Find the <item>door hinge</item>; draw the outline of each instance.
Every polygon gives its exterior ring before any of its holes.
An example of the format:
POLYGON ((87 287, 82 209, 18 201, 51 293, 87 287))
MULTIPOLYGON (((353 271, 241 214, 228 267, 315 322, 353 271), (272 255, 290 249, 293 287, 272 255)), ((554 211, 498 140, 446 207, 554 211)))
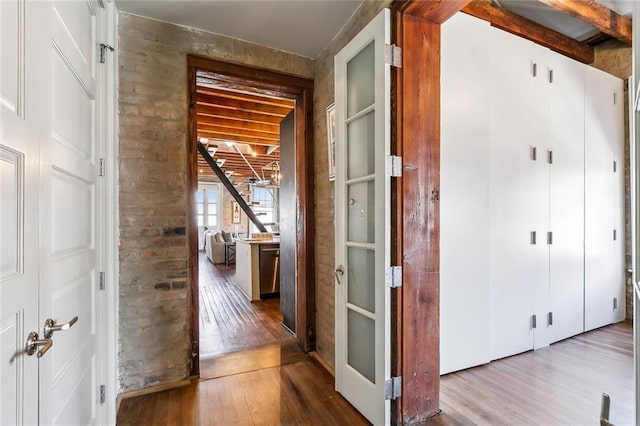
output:
POLYGON ((548 150, 548 154, 547 159, 548 164, 553 164, 553 152, 552 150, 548 150))
POLYGON ((616 173, 617 173, 617 161, 613 161, 613 172, 616 173))
POLYGON ((616 310, 618 309, 618 301, 616 297, 614 297, 613 300, 613 309, 616 310))
POLYGON ((531 72, 533 77, 537 77, 537 63, 533 62, 532 61, 531 68, 531 72))
POLYGON ((535 314, 531 316, 531 327, 532 329, 536 329, 537 327, 537 317, 535 314))
POLYGON ((548 245, 552 245, 553 243, 553 233, 554 232, 551 231, 547 232, 547 243, 548 245))
POLYGON ((105 162, 104 158, 100 158, 99 161, 99 171, 98 175, 101 177, 105 176, 105 162))
POLYGON ((532 245, 536 245, 536 231, 531 231, 530 236, 530 244, 532 245))
POLYGON ((401 48, 394 44, 385 44, 385 63, 397 68, 402 68, 402 48, 401 48))
POLYGON ((394 400, 402 395, 402 378, 398 376, 397 377, 393 377, 389 379, 385 380, 385 400, 394 400))
POLYGON ((103 272, 99 272, 99 290, 104 290, 105 288, 105 273, 103 272))
POLYGON ((108 51, 112 52, 115 50, 111 45, 104 43, 100 43, 100 57, 99 59, 100 63, 105 63, 106 59, 106 52, 108 51))
POLYGON ((613 231, 613 240, 616 241, 617 239, 617 231, 615 228, 613 231))
POLYGON ((388 155, 385 158, 385 175, 389 177, 402 177, 402 157, 398 156, 388 155))
POLYGON ((615 91, 613 94, 613 103, 614 105, 617 104, 617 94, 615 91))
POLYGON ((549 83, 553 83, 553 69, 549 69, 548 72, 548 77, 549 83))
POLYGON ((100 385, 99 388, 99 402, 100 404, 104 404, 106 401, 106 389, 105 385, 100 385))
POLYGON ((553 312, 549 312, 548 315, 548 326, 552 326, 553 324, 553 312))
POLYGON ((533 146, 531 148, 531 159, 534 161, 538 160, 537 159, 537 147, 533 146))
POLYGON ((396 288, 402 286, 402 266, 391 266, 385 268, 385 287, 390 288, 396 288))

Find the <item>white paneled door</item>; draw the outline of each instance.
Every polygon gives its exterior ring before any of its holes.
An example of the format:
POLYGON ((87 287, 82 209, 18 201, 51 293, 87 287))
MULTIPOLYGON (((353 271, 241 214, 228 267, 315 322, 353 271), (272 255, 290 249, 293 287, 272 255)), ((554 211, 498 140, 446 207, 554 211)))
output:
POLYGON ((336 389, 374 424, 388 424, 390 420, 390 403, 385 398, 385 381, 390 375, 390 318, 389 289, 385 287, 385 270, 390 264, 390 177, 385 175, 385 160, 390 152, 390 67, 385 62, 385 45, 389 43, 390 31, 390 11, 385 9, 346 46, 335 56, 335 93, 337 134, 336 147, 335 213, 336 219, 336 288, 335 326, 336 330, 336 389))
POLYGON ((99 396, 102 361, 98 347, 97 330, 101 330, 98 257, 100 251, 98 203, 100 199, 99 170, 99 128, 97 120, 99 109, 99 43, 97 35, 103 11, 101 4, 91 1, 38 1, 0 1, 2 32, 1 125, 0 129, 2 206, 1 210, 2 270, 0 278, 0 352, 2 384, 0 424, 86 424, 101 423, 102 413, 99 396), (27 343, 30 331, 38 335, 30 352, 27 343))

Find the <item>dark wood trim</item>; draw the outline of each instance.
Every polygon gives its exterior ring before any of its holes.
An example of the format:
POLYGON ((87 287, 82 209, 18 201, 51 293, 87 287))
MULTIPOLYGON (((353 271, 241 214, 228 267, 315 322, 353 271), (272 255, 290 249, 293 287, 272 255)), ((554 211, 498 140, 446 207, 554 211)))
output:
POLYGON ((594 51, 593 47, 587 44, 578 42, 560 33, 545 27, 502 8, 493 6, 487 0, 474 0, 461 10, 462 12, 490 22, 492 26, 496 27, 537 43, 559 53, 586 64, 591 64, 594 60, 594 51))
POLYGON ((539 0, 539 1, 560 12, 583 22, 594 27, 600 31, 625 43, 630 46, 632 45, 632 22, 630 18, 621 15, 602 4, 596 1, 572 0, 539 0))
MULTIPOLYGON (((188 59, 190 95, 195 92, 196 78, 196 69, 208 72, 207 78, 217 82, 224 88, 241 90, 247 92, 296 100, 296 158, 297 218, 297 273, 296 277, 297 313, 296 336, 298 343, 306 353, 315 349, 315 286, 314 265, 313 164, 313 80, 268 70, 189 55, 188 59)), ((191 286, 192 322, 192 340, 197 343, 199 338, 198 322, 197 229, 193 203, 189 203, 187 225, 189 245, 189 274, 191 286)), ((188 185, 191 201, 197 189, 196 108, 189 108, 188 159, 188 185)), ((194 362, 192 374, 198 374, 198 363, 194 362)))
POLYGON ((403 382, 403 394, 399 402, 398 424, 419 424, 439 412, 439 224, 440 122, 440 26, 403 13, 400 25, 398 41, 403 50, 403 66, 401 70, 401 87, 398 123, 400 130, 403 159, 403 175, 401 179, 402 229, 412 229, 404 234, 401 241, 403 274, 401 323, 399 327, 400 339, 400 352, 403 382))
POLYGON ((197 127, 197 116, 195 104, 191 102, 191 94, 195 93, 196 83, 196 69, 188 65, 188 81, 187 88, 188 92, 186 97, 189 101, 187 106, 188 110, 187 148, 187 190, 188 194, 187 213, 188 268, 187 275, 187 281, 191 283, 190 294, 191 344, 192 351, 191 376, 199 376, 199 290, 198 269, 199 265, 197 228, 195 205, 193 201, 198 187, 197 174, 197 127))

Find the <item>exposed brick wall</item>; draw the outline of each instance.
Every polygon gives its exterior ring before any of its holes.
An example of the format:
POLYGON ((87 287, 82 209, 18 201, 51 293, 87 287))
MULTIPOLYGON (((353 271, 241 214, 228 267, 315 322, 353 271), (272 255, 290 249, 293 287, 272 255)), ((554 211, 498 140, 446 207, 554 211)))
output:
POLYGON ((334 183, 328 180, 328 165, 326 117, 326 107, 334 101, 334 56, 369 22, 385 7, 390 4, 391 0, 371 1, 364 2, 341 31, 324 50, 321 56, 317 59, 315 69, 314 110, 314 132, 316 144, 314 149, 315 167, 314 171, 315 207, 315 250, 316 304, 317 308, 316 319, 316 351, 331 366, 335 367, 334 352, 334 267, 334 183))
MULTIPOLYGON (((617 40, 612 40, 596 46, 595 51, 595 61, 593 66, 625 80, 632 75, 632 48, 629 46, 617 40)), ((625 249, 626 263, 630 268, 631 264, 631 215, 630 211, 631 205, 630 169, 629 130, 628 89, 625 83, 625 111, 624 115, 625 125, 625 223, 625 249)), ((633 291, 631 275, 626 273, 626 315, 627 319, 631 319, 633 315, 633 291)))
POLYGON ((128 14, 119 14, 119 86, 120 228, 119 337, 118 342, 119 364, 119 391, 123 392, 182 379, 189 374, 190 296, 187 262, 188 251, 186 234, 187 204, 193 199, 187 194, 186 155, 187 119, 187 53, 279 71, 308 78, 314 76, 313 61, 291 54, 196 30, 155 21, 128 14))

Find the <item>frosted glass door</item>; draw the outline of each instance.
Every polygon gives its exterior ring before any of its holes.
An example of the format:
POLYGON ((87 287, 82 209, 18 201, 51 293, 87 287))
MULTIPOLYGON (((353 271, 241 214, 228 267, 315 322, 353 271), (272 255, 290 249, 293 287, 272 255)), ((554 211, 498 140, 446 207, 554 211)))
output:
POLYGON ((384 382, 389 376, 389 291, 384 285, 385 266, 389 266, 389 227, 390 193, 389 178, 384 174, 385 156, 389 154, 389 67, 384 62, 384 47, 389 39, 389 10, 384 10, 335 57, 336 119, 336 236, 336 389, 374 424, 389 423, 389 403, 384 398, 384 382))

